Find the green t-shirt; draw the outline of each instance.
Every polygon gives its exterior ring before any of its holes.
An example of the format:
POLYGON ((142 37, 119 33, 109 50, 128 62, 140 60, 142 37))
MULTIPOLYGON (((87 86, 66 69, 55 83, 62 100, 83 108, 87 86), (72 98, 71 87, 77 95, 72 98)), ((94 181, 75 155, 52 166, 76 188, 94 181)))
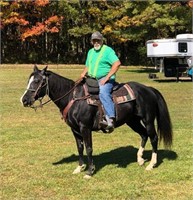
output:
MULTIPOLYGON (((113 63, 114 63, 119 60, 119 59, 112 48, 106 45, 103 45, 99 51, 98 49, 98 51, 93 48, 89 50, 86 61, 86 67, 88 67, 88 75, 89 75, 98 79, 99 79, 107 75, 111 69, 113 63)), ((110 77, 112 78, 110 79, 115 79, 115 75, 114 75, 110 77)))

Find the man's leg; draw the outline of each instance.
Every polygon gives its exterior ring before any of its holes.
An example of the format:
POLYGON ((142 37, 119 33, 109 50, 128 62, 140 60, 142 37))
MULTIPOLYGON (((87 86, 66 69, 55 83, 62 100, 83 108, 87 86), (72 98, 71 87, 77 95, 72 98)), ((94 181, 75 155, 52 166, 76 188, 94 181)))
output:
POLYGON ((115 111, 114 104, 113 99, 112 101, 112 96, 111 94, 114 82, 110 80, 109 82, 104 85, 100 85, 100 81, 99 80, 100 90, 99 97, 101 102, 103 105, 105 111, 107 123, 108 123, 107 125, 107 129, 111 129, 114 128, 115 111))

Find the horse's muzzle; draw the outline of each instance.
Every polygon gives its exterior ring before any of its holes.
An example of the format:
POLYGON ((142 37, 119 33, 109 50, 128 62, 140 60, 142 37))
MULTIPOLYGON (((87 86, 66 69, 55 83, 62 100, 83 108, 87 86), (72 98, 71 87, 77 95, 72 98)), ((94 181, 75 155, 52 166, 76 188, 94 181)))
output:
POLYGON ((24 95, 25 96, 22 96, 20 100, 24 107, 29 107, 33 105, 35 101, 35 99, 34 98, 30 98, 24 95))

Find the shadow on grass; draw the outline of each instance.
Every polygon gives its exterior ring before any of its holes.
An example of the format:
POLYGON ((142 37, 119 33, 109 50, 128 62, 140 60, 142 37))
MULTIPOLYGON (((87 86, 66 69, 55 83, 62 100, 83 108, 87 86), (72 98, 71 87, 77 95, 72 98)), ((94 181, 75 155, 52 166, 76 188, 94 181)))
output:
POLYGON ((179 82, 192 82, 191 78, 181 79, 180 77, 178 81, 177 78, 167 78, 165 79, 154 79, 154 81, 161 83, 165 83, 174 82, 178 83, 179 82))
POLYGON ((156 73, 160 71, 150 68, 145 68, 135 69, 137 70, 133 69, 128 69, 130 68, 126 69, 125 68, 125 72, 132 73, 156 73))
MULTIPOLYGON (((114 164, 118 166, 116 167, 126 168, 129 164, 137 162, 137 153, 138 149, 132 146, 127 146, 125 147, 120 147, 116 149, 114 149, 108 152, 102 153, 98 155, 93 155, 94 162, 96 169, 95 173, 96 172, 100 170, 107 165, 111 165, 114 164)), ((162 163, 164 159, 173 160, 177 159, 178 156, 177 156, 176 152, 169 150, 158 150, 158 160, 157 167, 162 163)), ((71 156, 64 158, 57 162, 53 163, 53 165, 58 165, 66 163, 77 162, 78 160, 78 156, 73 154, 71 156)), ((146 151, 144 151, 144 159, 147 159, 148 162, 151 158, 152 151, 150 150, 146 151)), ((85 161, 87 160, 86 156, 84 156, 85 161)))

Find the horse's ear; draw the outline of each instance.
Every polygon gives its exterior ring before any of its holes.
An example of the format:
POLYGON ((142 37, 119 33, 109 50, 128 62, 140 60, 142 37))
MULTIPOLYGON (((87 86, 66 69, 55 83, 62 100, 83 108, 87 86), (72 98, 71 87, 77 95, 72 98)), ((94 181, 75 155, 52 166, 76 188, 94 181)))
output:
POLYGON ((41 71, 42 75, 45 75, 47 70, 48 66, 47 66, 41 71))
POLYGON ((36 64, 34 66, 34 72, 40 71, 39 70, 36 64))
POLYGON ((48 66, 47 65, 44 69, 44 71, 47 71, 48 66))

